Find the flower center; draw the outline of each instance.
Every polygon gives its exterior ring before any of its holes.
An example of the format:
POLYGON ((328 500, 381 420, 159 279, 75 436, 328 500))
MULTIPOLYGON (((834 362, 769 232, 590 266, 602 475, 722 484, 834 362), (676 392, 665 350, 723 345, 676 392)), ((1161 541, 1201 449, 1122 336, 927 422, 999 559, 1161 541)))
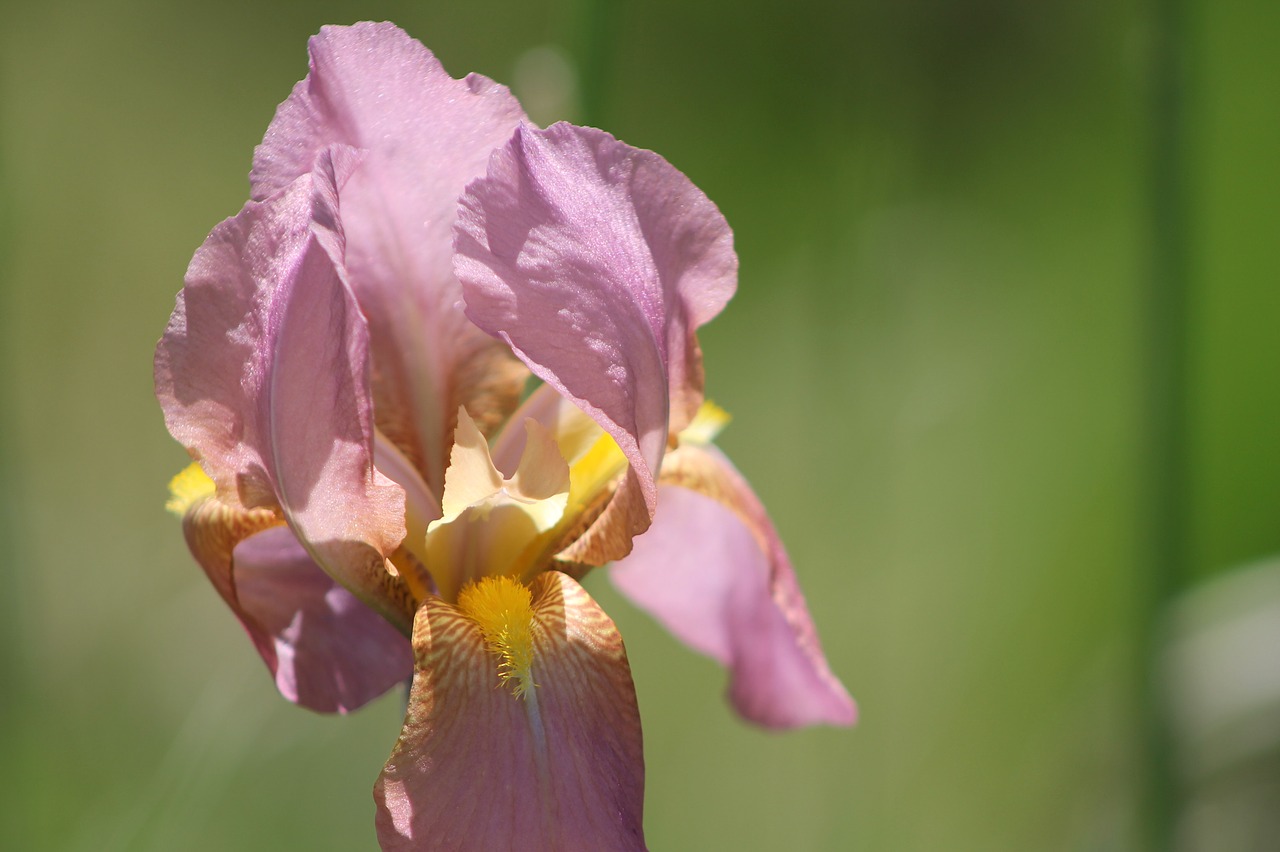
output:
POLYGON ((533 620, 532 597, 529 588, 507 576, 491 576, 466 584, 458 594, 457 608, 479 626, 488 651, 499 659, 498 676, 505 685, 512 685, 514 696, 525 697, 535 686, 532 674, 533 652, 533 620))
POLYGON ((564 515, 570 489, 570 471, 553 436, 535 420, 526 421, 527 441, 517 472, 508 480, 494 467, 486 441, 464 409, 460 410, 455 442, 445 480, 442 517, 428 525, 425 543, 425 562, 443 599, 454 602, 466 584, 484 577, 506 576, 520 579, 533 572, 541 537, 558 524, 564 515))

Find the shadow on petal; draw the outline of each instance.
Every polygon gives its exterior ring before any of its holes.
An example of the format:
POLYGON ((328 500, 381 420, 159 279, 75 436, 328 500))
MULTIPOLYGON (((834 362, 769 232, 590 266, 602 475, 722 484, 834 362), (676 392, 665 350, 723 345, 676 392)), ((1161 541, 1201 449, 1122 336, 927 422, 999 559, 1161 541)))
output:
POLYGON ((316 711, 345 713, 354 710, 408 678, 412 671, 412 651, 408 639, 320 569, 286 526, 270 528, 244 540, 234 550, 233 582, 240 616, 271 669, 279 691, 290 700, 316 711))

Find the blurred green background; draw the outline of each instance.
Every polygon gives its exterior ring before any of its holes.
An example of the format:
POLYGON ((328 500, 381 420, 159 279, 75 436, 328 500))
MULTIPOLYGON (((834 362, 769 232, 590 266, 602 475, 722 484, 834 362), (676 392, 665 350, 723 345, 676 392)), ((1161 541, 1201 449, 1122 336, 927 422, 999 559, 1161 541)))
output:
MULTIPOLYGON (((539 121, 590 116, 624 140, 659 151, 715 199, 734 227, 742 266, 739 296, 703 334, 709 394, 737 417, 720 441, 767 502, 795 560, 831 664, 862 706, 857 728, 770 735, 736 722, 722 701, 723 676, 621 601, 602 576, 590 585, 626 635, 646 731, 648 841, 657 850, 1129 850, 1141 844, 1143 630, 1152 594, 1144 523, 1152 426, 1184 431, 1172 543, 1183 585, 1280 551, 1279 255, 1274 231, 1280 219, 1279 4, 1188 1, 1183 32, 1185 233, 1161 250, 1178 261, 1189 286, 1183 408, 1166 424, 1147 407, 1154 173, 1151 69, 1161 20, 1155 3, 986 0, 616 3, 591 27, 586 5, 568 0, 449 3, 54 1, 5 5, 0 34, 0 487, 4 585, 0 590, 0 848, 19 850, 373 850, 371 786, 400 728, 398 694, 347 718, 322 718, 280 700, 252 648, 185 551, 177 521, 164 513, 165 486, 186 455, 166 434, 151 389, 151 357, 191 254, 211 227, 243 204, 252 149, 306 64, 305 39, 323 24, 391 18, 432 48, 456 77, 474 69, 513 86, 539 121)), ((1193 819, 1206 782, 1170 751, 1191 791, 1180 820, 1187 849, 1271 849, 1262 833, 1214 834, 1212 814, 1277 788, 1277 741, 1263 736, 1241 781, 1193 819)), ((1280 674, 1263 663, 1246 685, 1275 692, 1280 674)))

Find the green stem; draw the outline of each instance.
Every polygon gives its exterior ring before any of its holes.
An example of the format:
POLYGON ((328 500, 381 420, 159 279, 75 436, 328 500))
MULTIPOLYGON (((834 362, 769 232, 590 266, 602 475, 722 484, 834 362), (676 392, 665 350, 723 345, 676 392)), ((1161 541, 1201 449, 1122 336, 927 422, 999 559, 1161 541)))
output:
POLYGON ((1185 177, 1186 172, 1184 106, 1185 88, 1183 10, 1181 0, 1155 0, 1152 21, 1149 205, 1151 250, 1149 290, 1147 295, 1146 438, 1146 563, 1139 599, 1141 671, 1138 706, 1140 730, 1142 847, 1150 852, 1168 852, 1174 844, 1182 797, 1177 775, 1176 744, 1168 713, 1169 695, 1161 676, 1165 639, 1164 620, 1168 605, 1184 586, 1188 575, 1188 335, 1188 235, 1185 177))
POLYGON ((581 103, 581 123, 599 128, 604 125, 608 93, 612 83, 615 32, 622 0, 577 0, 573 50, 579 73, 579 92, 581 103))

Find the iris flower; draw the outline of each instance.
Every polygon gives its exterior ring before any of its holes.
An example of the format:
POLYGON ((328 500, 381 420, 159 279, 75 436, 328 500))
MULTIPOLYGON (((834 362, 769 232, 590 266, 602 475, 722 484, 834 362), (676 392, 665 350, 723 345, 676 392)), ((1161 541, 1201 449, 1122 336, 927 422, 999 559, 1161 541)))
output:
POLYGON ((828 668, 786 554, 757 496, 711 441, 728 417, 703 399, 703 367, 695 330, 718 314, 735 290, 737 266, 730 228, 712 202, 666 160, 593 129, 562 124, 536 129, 507 89, 479 75, 453 80, 426 48, 389 23, 324 29, 310 41, 310 72, 280 107, 253 159, 250 202, 214 229, 193 259, 155 359, 156 388, 169 430, 196 460, 170 486, 191 552, 250 636, 285 698, 318 711, 348 712, 412 677, 405 726, 375 787, 378 837, 384 849, 642 849, 643 764, 639 715, 623 639, 578 580, 606 563, 618 588, 690 646, 728 667, 730 701, 743 718, 770 728, 853 723, 855 706, 828 668), (542 383, 520 403, 530 372, 542 383))

